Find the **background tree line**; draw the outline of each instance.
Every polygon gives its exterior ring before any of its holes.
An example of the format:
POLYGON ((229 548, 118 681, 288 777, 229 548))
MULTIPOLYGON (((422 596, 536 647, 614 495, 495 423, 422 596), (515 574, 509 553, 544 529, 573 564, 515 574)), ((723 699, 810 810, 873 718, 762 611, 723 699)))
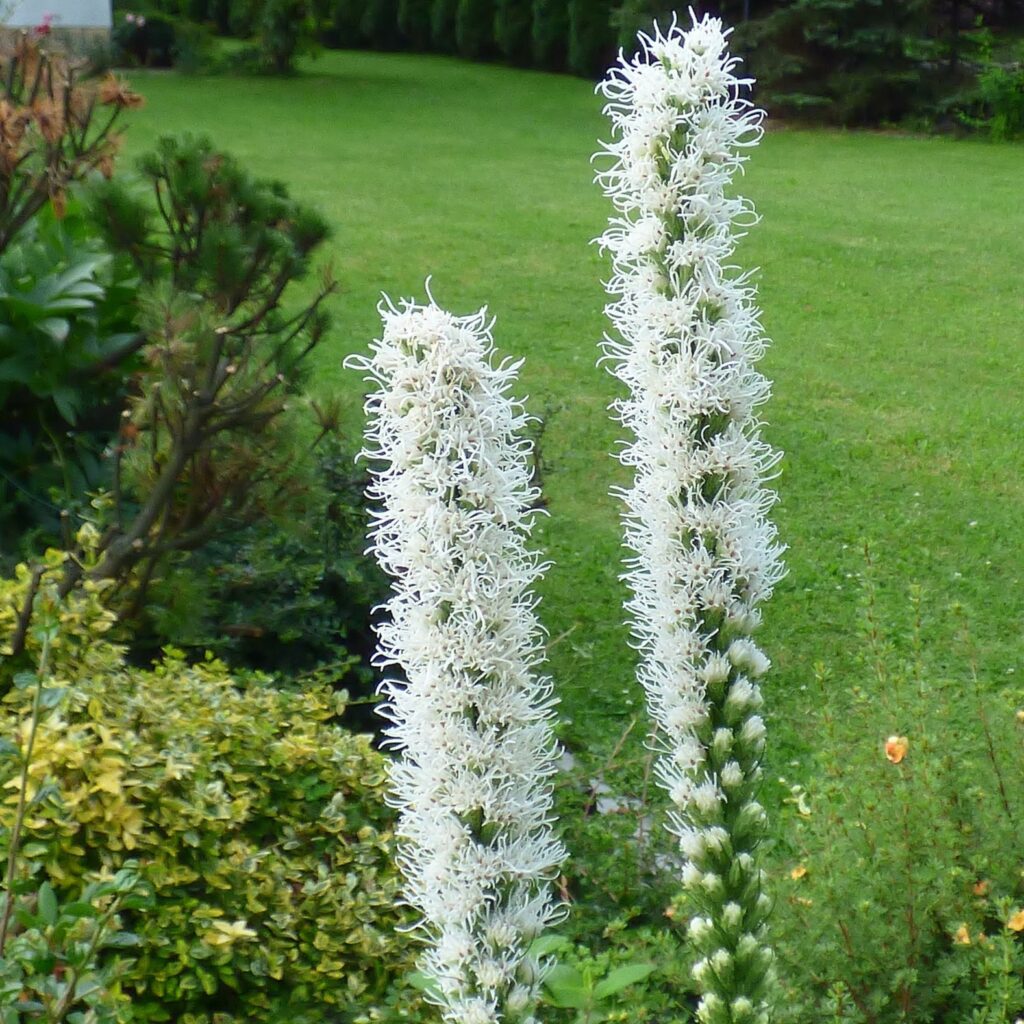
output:
MULTIPOLYGON (((722 0, 693 4, 698 14, 712 13, 735 27, 734 47, 759 82, 759 101, 777 115, 845 124, 874 124, 917 118, 930 124, 988 125, 998 135, 1012 135, 1024 128, 1024 75, 1021 46, 1024 35, 1024 0, 722 0)), ((197 24, 218 34, 254 40, 258 46, 250 53, 270 71, 290 71, 296 55, 316 46, 433 52, 597 78, 621 49, 631 49, 638 30, 688 14, 685 6, 660 0, 151 0, 144 25, 120 15, 115 34, 125 51, 139 63, 165 63, 175 58, 174 27, 189 42, 178 50, 192 54, 197 24)))

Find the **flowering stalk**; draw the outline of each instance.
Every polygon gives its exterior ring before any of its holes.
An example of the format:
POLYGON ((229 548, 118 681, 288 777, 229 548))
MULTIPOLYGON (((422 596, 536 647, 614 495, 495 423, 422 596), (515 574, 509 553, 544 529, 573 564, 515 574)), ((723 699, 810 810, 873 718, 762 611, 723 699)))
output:
POLYGON ((700 958, 692 970, 701 995, 698 1019, 709 1024, 770 1021, 774 958, 765 938, 770 903, 754 853, 766 831, 766 814, 757 799, 765 732, 757 681, 770 663, 748 634, 760 623, 759 605, 782 575, 781 550, 767 516, 776 496, 764 486, 780 456, 761 440, 755 410, 769 397, 769 382, 753 368, 765 347, 752 288, 729 262, 742 226, 756 220, 747 201, 726 195, 729 184, 760 136, 762 114, 738 95, 750 81, 736 78, 720 20, 694 18, 692 28, 641 36, 638 56, 620 60, 600 86, 613 127, 613 141, 602 148, 609 166, 596 177, 618 212, 599 242, 613 257, 607 313, 621 341, 605 339, 605 355, 629 392, 612 406, 632 436, 619 457, 634 470, 633 485, 622 493, 631 597, 627 604, 640 656, 638 674, 661 739, 658 774, 674 805, 669 818, 685 859, 683 882, 698 908, 689 929, 700 958))
POLYGON ((491 330, 484 311, 461 319, 448 314, 431 301, 427 306, 381 304, 385 330, 367 358, 350 359, 347 365, 364 371, 380 389, 366 400, 370 423, 363 457, 382 462, 368 493, 380 505, 371 534, 376 559, 394 579, 388 621, 379 627, 378 664, 400 666, 408 681, 383 683, 389 742, 402 753, 390 770, 407 901, 420 912, 430 945, 422 960, 447 1020, 464 1024, 530 1020, 543 968, 527 951, 531 943, 560 912, 549 885, 565 852, 551 831, 551 779, 556 767, 556 746, 550 726, 554 702, 549 680, 537 677, 541 633, 530 588, 545 568, 526 546, 537 490, 530 484, 530 444, 521 434, 528 420, 521 403, 509 396, 521 363, 494 364, 491 330))

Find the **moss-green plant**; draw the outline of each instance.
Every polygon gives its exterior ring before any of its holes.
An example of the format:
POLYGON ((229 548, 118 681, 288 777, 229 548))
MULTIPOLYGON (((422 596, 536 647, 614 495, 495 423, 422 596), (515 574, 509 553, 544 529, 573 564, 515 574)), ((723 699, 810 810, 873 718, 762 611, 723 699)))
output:
MULTIPOLYGON (((62 703, 40 719, 27 786, 37 798, 24 829, 24 856, 61 899, 131 856, 139 862, 140 880, 153 892, 149 910, 124 922, 140 939, 136 961, 121 980, 138 1020, 206 1020, 259 1022, 313 1020, 367 1006, 382 996, 392 977, 408 970, 391 858, 390 814, 383 807, 384 763, 365 737, 351 735, 334 724, 345 698, 313 685, 301 693, 283 692, 258 675, 232 677, 216 659, 190 666, 173 649, 151 670, 134 669, 101 633, 111 622, 91 584, 68 597, 61 608, 50 673, 63 688, 62 703)), ((29 697, 14 685, 15 676, 38 655, 34 636, 23 653, 0 663, 0 735, 17 735, 30 713, 29 697)), ((32 573, 22 566, 14 579, 0 580, 0 639, 10 635, 32 573)), ((4 769, 0 824, 9 824, 20 790, 20 777, 4 769)), ((46 573, 60 573, 62 555, 49 556, 46 573)))

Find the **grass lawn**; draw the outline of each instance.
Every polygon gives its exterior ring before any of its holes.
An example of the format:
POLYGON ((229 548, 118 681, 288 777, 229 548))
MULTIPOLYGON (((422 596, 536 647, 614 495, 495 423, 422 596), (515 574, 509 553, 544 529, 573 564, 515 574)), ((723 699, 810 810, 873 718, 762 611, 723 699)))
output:
MULTIPOLYGON (((742 262, 759 265, 765 327, 775 342, 763 366, 776 385, 766 413, 768 439, 786 452, 777 518, 788 553, 789 574, 767 611, 763 643, 776 665, 767 682, 771 766, 793 778, 809 768, 820 731, 812 665, 827 661, 838 693, 872 685, 859 651, 865 540, 871 544, 882 616, 897 644, 904 643, 911 619, 906 590, 915 581, 925 588, 925 663, 934 675, 965 680, 974 656, 983 687, 999 689, 1024 685, 1021 369, 1024 346, 1024 235, 1019 222, 1024 149, 938 139, 782 129, 768 133, 742 186, 764 218, 740 251, 742 262), (956 602, 968 611, 975 651, 954 637, 949 609, 956 602)), ((537 538, 555 564, 543 587, 542 614, 552 637, 550 667, 562 699, 563 739, 578 756, 601 764, 640 705, 621 619, 620 554, 616 506, 607 493, 621 472, 610 457, 617 433, 605 414, 614 381, 595 366, 607 267, 589 241, 599 234, 610 208, 591 182, 590 155, 607 129, 590 85, 579 80, 423 57, 327 52, 292 80, 193 77, 137 73, 132 80, 149 102, 133 119, 127 152, 135 155, 168 130, 207 133, 259 172, 286 180, 295 195, 319 207, 335 226, 332 253, 344 293, 335 305, 337 330, 320 352, 316 388, 351 395, 353 430, 362 383, 339 364, 376 334, 378 293, 422 297, 427 274, 438 302, 459 313, 489 304, 503 351, 527 357, 522 377, 532 411, 544 417, 542 448, 548 509, 537 538)), ((911 728, 879 714, 878 738, 911 728)), ((619 756, 628 761, 641 755, 639 725, 619 756)))

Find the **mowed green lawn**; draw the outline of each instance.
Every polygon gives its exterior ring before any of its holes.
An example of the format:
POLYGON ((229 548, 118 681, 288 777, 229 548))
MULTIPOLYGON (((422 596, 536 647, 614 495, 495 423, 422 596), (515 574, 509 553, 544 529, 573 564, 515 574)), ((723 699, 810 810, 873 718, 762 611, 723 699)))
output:
MULTIPOLYGON (((828 662, 838 691, 872 684, 858 652, 865 540, 871 543, 882 615, 896 644, 905 644, 910 621, 906 589, 916 581, 925 587, 925 660, 935 675, 965 679, 973 655, 984 687, 1020 687, 1024 680, 1024 482, 1024 285, 1023 148, 972 142, 778 129, 756 151, 742 186, 764 218, 740 250, 744 265, 759 265, 765 328, 775 342, 763 365, 776 387, 765 413, 767 437, 786 452, 776 519, 788 550, 789 575, 767 609, 763 641, 776 666, 767 683, 772 758, 779 770, 814 753, 818 732, 813 663, 828 662), (949 607, 957 601, 968 610, 974 650, 955 638, 949 607)), ((602 761, 641 704, 623 626, 617 508, 607 492, 622 474, 610 456, 618 432, 605 413, 615 382, 596 366, 607 267, 590 240, 599 234, 610 207, 591 183, 590 155, 607 129, 591 87, 586 81, 428 57, 328 52, 291 80, 134 75, 149 105, 133 117, 127 153, 138 154, 164 132, 202 132, 325 213, 335 228, 330 252, 342 287, 333 337, 319 352, 315 389, 349 396, 354 431, 363 383, 340 367, 344 354, 363 349, 378 330, 378 295, 423 297, 427 274, 438 302, 459 313, 490 306, 501 351, 526 358, 521 386, 544 425, 541 445, 548 510, 536 536, 554 564, 544 585, 542 615, 552 637, 549 666, 562 699, 563 737, 576 753, 602 761)), ((878 738, 911 727, 879 718, 878 738)))

